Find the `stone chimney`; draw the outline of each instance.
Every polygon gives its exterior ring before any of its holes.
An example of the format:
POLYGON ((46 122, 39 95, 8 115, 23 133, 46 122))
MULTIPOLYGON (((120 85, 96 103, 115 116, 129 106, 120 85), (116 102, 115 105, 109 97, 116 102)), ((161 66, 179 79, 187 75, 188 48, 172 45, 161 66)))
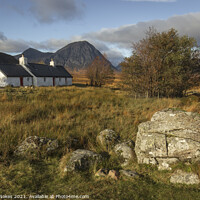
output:
POLYGON ((50 66, 53 66, 54 68, 55 64, 52 58, 51 57, 50 66))
POLYGON ((28 61, 26 57, 25 58, 23 54, 21 55, 23 56, 19 58, 19 64, 22 65, 27 65, 28 63, 28 61))

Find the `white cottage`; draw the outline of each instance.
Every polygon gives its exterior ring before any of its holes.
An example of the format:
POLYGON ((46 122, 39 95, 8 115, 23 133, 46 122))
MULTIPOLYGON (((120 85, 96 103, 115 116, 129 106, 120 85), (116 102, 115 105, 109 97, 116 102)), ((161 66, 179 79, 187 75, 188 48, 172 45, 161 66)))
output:
POLYGON ((32 63, 28 63, 27 58, 26 58, 22 55, 23 56, 19 58, 19 65, 0 65, 0 87, 5 87, 6 85, 21 86, 32 86, 30 85, 39 86, 63 86, 72 85, 72 78, 73 78, 66 69, 62 66, 55 66, 54 62, 55 61, 51 60, 50 65, 38 64, 32 63))
POLYGON ((9 64, 0 64, 0 87, 4 87, 8 85, 17 86, 32 86, 33 84, 33 78, 21 65, 9 64))

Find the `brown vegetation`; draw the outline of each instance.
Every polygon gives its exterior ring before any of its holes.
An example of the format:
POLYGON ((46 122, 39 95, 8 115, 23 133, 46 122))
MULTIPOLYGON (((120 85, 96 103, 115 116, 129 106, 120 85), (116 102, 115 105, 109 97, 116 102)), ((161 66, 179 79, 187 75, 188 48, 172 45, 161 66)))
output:
POLYGON ((154 96, 163 97, 179 97, 184 95, 188 89, 189 89, 200 83, 199 77, 195 73, 199 73, 197 69, 199 69, 199 58, 195 56, 193 50, 197 42, 192 38, 187 37, 189 36, 179 36, 176 30, 172 29, 166 32, 160 33, 153 29, 151 29, 146 33, 146 37, 133 45, 133 55, 125 60, 122 64, 122 79, 125 86, 129 91, 137 96, 156 97, 154 96))

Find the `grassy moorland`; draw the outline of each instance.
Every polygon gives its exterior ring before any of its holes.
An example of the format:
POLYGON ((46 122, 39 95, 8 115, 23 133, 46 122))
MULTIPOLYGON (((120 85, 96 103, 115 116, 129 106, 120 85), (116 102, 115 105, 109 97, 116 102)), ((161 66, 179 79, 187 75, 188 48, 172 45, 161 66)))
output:
POLYGON ((121 179, 117 181, 109 179, 96 179, 93 172, 99 167, 103 167, 111 169, 120 169, 120 166, 115 156, 111 157, 101 166, 95 167, 88 172, 84 172, 65 175, 59 170, 62 166, 63 156, 78 148, 82 148, 92 150, 100 153, 104 151, 96 142, 96 137, 99 132, 107 128, 112 129, 119 133, 122 139, 131 139, 135 141, 137 131, 137 127, 139 123, 149 120, 156 111, 166 108, 172 107, 189 111, 200 113, 200 101, 199 97, 194 96, 172 99, 158 99, 154 98, 144 99, 135 99, 118 90, 114 90, 107 88, 77 87, 73 86, 71 87, 27 88, 6 88, 0 90, 0 190, 0 194, 27 195, 41 194, 85 195, 89 195, 91 199, 108 200, 127 199, 182 199, 199 199, 200 187, 196 186, 173 185, 169 183, 169 175, 178 167, 188 171, 196 171, 200 176, 200 165, 189 165, 180 164, 174 166, 172 172, 160 172, 154 167, 147 165, 137 165, 136 157, 127 168, 135 170, 144 176, 135 180, 121 179), (34 135, 51 138, 58 139, 60 146, 56 153, 48 157, 33 159, 23 159, 15 158, 13 153, 17 145, 21 143, 25 138, 34 135), (75 147, 67 145, 69 140, 74 138, 79 141, 75 147))

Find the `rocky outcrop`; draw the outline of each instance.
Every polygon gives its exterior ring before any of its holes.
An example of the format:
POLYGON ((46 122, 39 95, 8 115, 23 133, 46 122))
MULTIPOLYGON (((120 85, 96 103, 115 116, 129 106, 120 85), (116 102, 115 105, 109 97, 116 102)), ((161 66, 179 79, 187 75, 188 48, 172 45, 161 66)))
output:
POLYGON ((200 180, 197 174, 184 172, 180 170, 178 170, 173 174, 172 175, 170 179, 170 182, 176 184, 185 184, 189 185, 194 184, 199 184, 200 182, 200 180))
POLYGON ((123 161, 122 166, 124 166, 128 165, 129 161, 133 160, 134 156, 134 153, 133 148, 134 150, 133 143, 130 141, 126 142, 123 142, 116 145, 115 145, 114 149, 115 153, 116 153, 123 158, 123 161))
POLYGON ((200 160, 200 118, 199 114, 177 110, 171 109, 165 109, 154 114, 150 121, 142 123, 138 126, 138 131, 136 141, 135 152, 137 156, 138 163, 155 164, 159 164, 159 169, 170 169, 170 164, 180 161, 196 161, 200 160))
POLYGON ((102 159, 101 155, 88 150, 80 149, 77 150, 73 152, 72 153, 69 160, 66 165, 64 169, 64 172, 70 172, 74 171, 85 170, 89 169, 90 167, 94 165, 102 159))
POLYGON ((46 155, 51 153, 56 149, 57 149, 59 145, 57 140, 54 140, 43 137, 33 136, 29 136, 31 137, 26 138, 17 148, 14 153, 15 155, 20 156, 31 156, 42 155, 46 155))
POLYGON ((119 136, 115 131, 108 129, 104 129, 106 130, 101 131, 97 137, 97 142, 104 148, 109 151, 109 150, 113 149, 115 145, 119 142, 119 136))

